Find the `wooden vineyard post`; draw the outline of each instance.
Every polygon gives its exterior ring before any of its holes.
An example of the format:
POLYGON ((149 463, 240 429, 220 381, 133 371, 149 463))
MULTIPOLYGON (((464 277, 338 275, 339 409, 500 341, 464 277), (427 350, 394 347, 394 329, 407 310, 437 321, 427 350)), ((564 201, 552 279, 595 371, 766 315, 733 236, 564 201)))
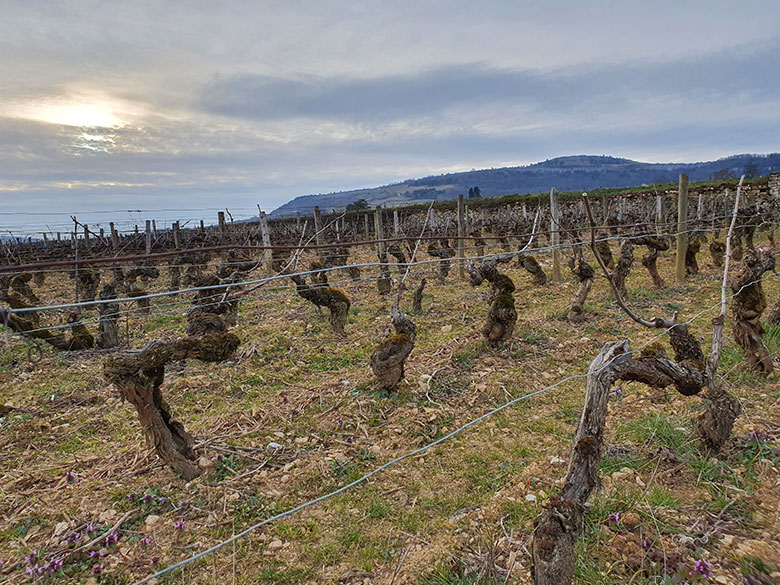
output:
POLYGON ((225 216, 224 212, 220 211, 218 215, 219 237, 220 243, 224 243, 226 226, 225 221, 225 216))
POLYGON ((457 208, 457 229, 458 241, 457 245, 458 267, 459 278, 464 280, 465 274, 465 250, 464 246, 465 226, 464 210, 465 212, 464 198, 462 194, 458 195, 457 208))
POLYGON ((381 204, 376 207, 374 218, 375 230, 375 235, 377 250, 380 256, 384 254, 385 250, 385 243, 380 241, 384 239, 383 231, 382 212, 381 204))
POLYGON ((399 235, 399 217, 398 212, 397 210, 393 210, 393 219, 394 237, 398 237, 399 235))
POLYGON ((688 174, 679 174, 678 206, 677 234, 676 269, 676 282, 681 283, 685 281, 686 273, 685 259, 688 245, 687 223, 688 209, 688 174))
MULTIPOLYGON (((317 246, 321 246, 323 244, 322 231, 322 223, 320 210, 318 206, 314 206, 313 211, 314 219, 315 241, 317 246)), ((320 262, 322 263, 323 254, 322 253, 322 249, 318 247, 316 254, 320 262)))
POLYGON ((364 238, 367 242, 370 238, 370 226, 369 213, 365 213, 363 216, 364 220, 364 238))
POLYGON ((314 206, 313 210, 314 218, 314 224, 316 245, 322 245, 322 236, 321 232, 322 228, 320 210, 318 206, 314 206))
POLYGON ((179 221, 174 222, 172 227, 173 233, 174 245, 175 249, 180 249, 180 234, 179 221))
POLYGON ((44 243, 44 247, 47 248, 49 247, 49 243, 48 239, 47 234, 46 232, 42 232, 42 235, 44 243))
POLYGON ((151 252, 152 239, 151 224, 151 220, 145 220, 145 252, 148 256, 151 252))
POLYGON ((656 212, 655 216, 656 222, 656 233, 659 234, 661 233, 661 225, 663 222, 664 215, 663 214, 663 195, 656 195, 656 212))
POLYGON ((90 242, 90 232, 88 227, 85 223, 84 228, 84 235, 85 247, 87 251, 88 252, 89 252, 90 242))
POLYGON ((117 252, 119 247, 119 237, 114 223, 110 221, 109 226, 111 238, 112 248, 113 252, 117 252))
POLYGON ((155 238, 159 237, 158 236, 157 228, 155 219, 153 219, 151 220, 152 226, 152 231, 155 238))
POLYGON ((557 194, 557 190, 554 186, 550 192, 550 199, 551 221, 550 227, 551 233, 551 245, 553 249, 553 283, 561 283, 560 251, 558 248, 560 241, 559 223, 560 221, 560 212, 557 194))
POLYGON ((259 203, 258 206, 261 235, 264 248, 263 254, 264 262, 269 273, 273 273, 272 252, 271 247, 270 234, 266 214, 260 208, 259 203))

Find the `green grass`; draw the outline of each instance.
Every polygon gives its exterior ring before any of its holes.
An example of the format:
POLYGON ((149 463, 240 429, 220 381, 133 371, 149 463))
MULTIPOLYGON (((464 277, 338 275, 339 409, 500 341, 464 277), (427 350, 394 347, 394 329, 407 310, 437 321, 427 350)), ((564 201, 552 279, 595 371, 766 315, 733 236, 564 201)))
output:
POLYGON ((681 419, 661 413, 654 413, 622 424, 618 430, 618 435, 626 437, 639 444, 647 445, 656 444, 667 448, 675 452, 686 451, 689 447, 690 441, 685 424, 681 419))

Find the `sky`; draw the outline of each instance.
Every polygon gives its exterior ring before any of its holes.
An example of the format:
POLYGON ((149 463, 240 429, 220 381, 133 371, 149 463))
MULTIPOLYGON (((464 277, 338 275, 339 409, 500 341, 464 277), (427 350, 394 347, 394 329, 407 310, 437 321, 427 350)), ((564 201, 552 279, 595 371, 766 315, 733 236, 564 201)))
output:
POLYGON ((299 195, 377 186, 415 177, 482 168, 523 165, 572 154, 604 154, 651 162, 693 162, 742 153, 764 153, 780 151, 780 3, 776 0, 724 1, 559 0, 462 2, 454 0, 340 1, 94 1, 0 1, 0 233, 68 230, 70 213, 90 224, 114 219, 128 226, 148 218, 215 221, 216 210, 228 208, 237 218, 272 209, 299 195))

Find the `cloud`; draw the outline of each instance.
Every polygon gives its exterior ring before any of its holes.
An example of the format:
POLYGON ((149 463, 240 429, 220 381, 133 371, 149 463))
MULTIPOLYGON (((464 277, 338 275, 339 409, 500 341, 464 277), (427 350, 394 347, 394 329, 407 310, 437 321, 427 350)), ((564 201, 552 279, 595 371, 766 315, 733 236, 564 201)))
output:
POLYGON ((690 101, 706 101, 727 99, 735 94, 751 99, 777 99, 780 94, 780 41, 715 53, 671 62, 631 62, 606 66, 578 66, 547 71, 498 68, 481 63, 450 65, 404 75, 392 75, 367 78, 303 76, 293 79, 254 74, 218 75, 204 85, 195 106, 211 114, 258 120, 276 120, 290 118, 334 119, 355 122, 377 123, 408 118, 440 117, 448 111, 470 108, 483 109, 486 105, 524 107, 528 113, 580 112, 587 116, 633 106, 637 100, 682 97, 690 101))

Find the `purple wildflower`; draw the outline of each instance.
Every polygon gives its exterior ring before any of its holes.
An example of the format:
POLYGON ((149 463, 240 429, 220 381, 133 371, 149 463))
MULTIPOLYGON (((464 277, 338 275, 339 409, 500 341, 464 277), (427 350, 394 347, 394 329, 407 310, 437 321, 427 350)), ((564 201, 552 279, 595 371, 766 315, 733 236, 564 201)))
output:
POLYGON ((70 482, 74 482, 77 480, 77 476, 74 472, 70 471, 67 471, 65 475, 67 481, 70 482))
POLYGON ((694 563, 693 568, 693 572, 705 578, 708 578, 712 576, 712 564, 703 559, 699 559, 694 563))
POLYGON ((184 529, 184 521, 181 519, 175 521, 174 526, 175 529, 183 531, 184 529))
POLYGON ((150 544, 150 539, 147 537, 143 537, 140 541, 140 543, 143 549, 145 550, 150 544))
POLYGON ((609 515, 608 521, 611 523, 616 523, 620 522, 620 514, 621 513, 617 512, 609 515))
POLYGON ((93 533, 95 529, 93 525, 90 523, 88 523, 86 527, 86 530, 87 534, 91 534, 93 533))
POLYGON ((651 543, 648 538, 644 538, 642 544, 642 546, 644 550, 648 550, 651 546, 651 543))
POLYGON ((101 562, 99 565, 95 565, 93 568, 93 572, 98 575, 102 574, 104 567, 104 563, 101 562))

